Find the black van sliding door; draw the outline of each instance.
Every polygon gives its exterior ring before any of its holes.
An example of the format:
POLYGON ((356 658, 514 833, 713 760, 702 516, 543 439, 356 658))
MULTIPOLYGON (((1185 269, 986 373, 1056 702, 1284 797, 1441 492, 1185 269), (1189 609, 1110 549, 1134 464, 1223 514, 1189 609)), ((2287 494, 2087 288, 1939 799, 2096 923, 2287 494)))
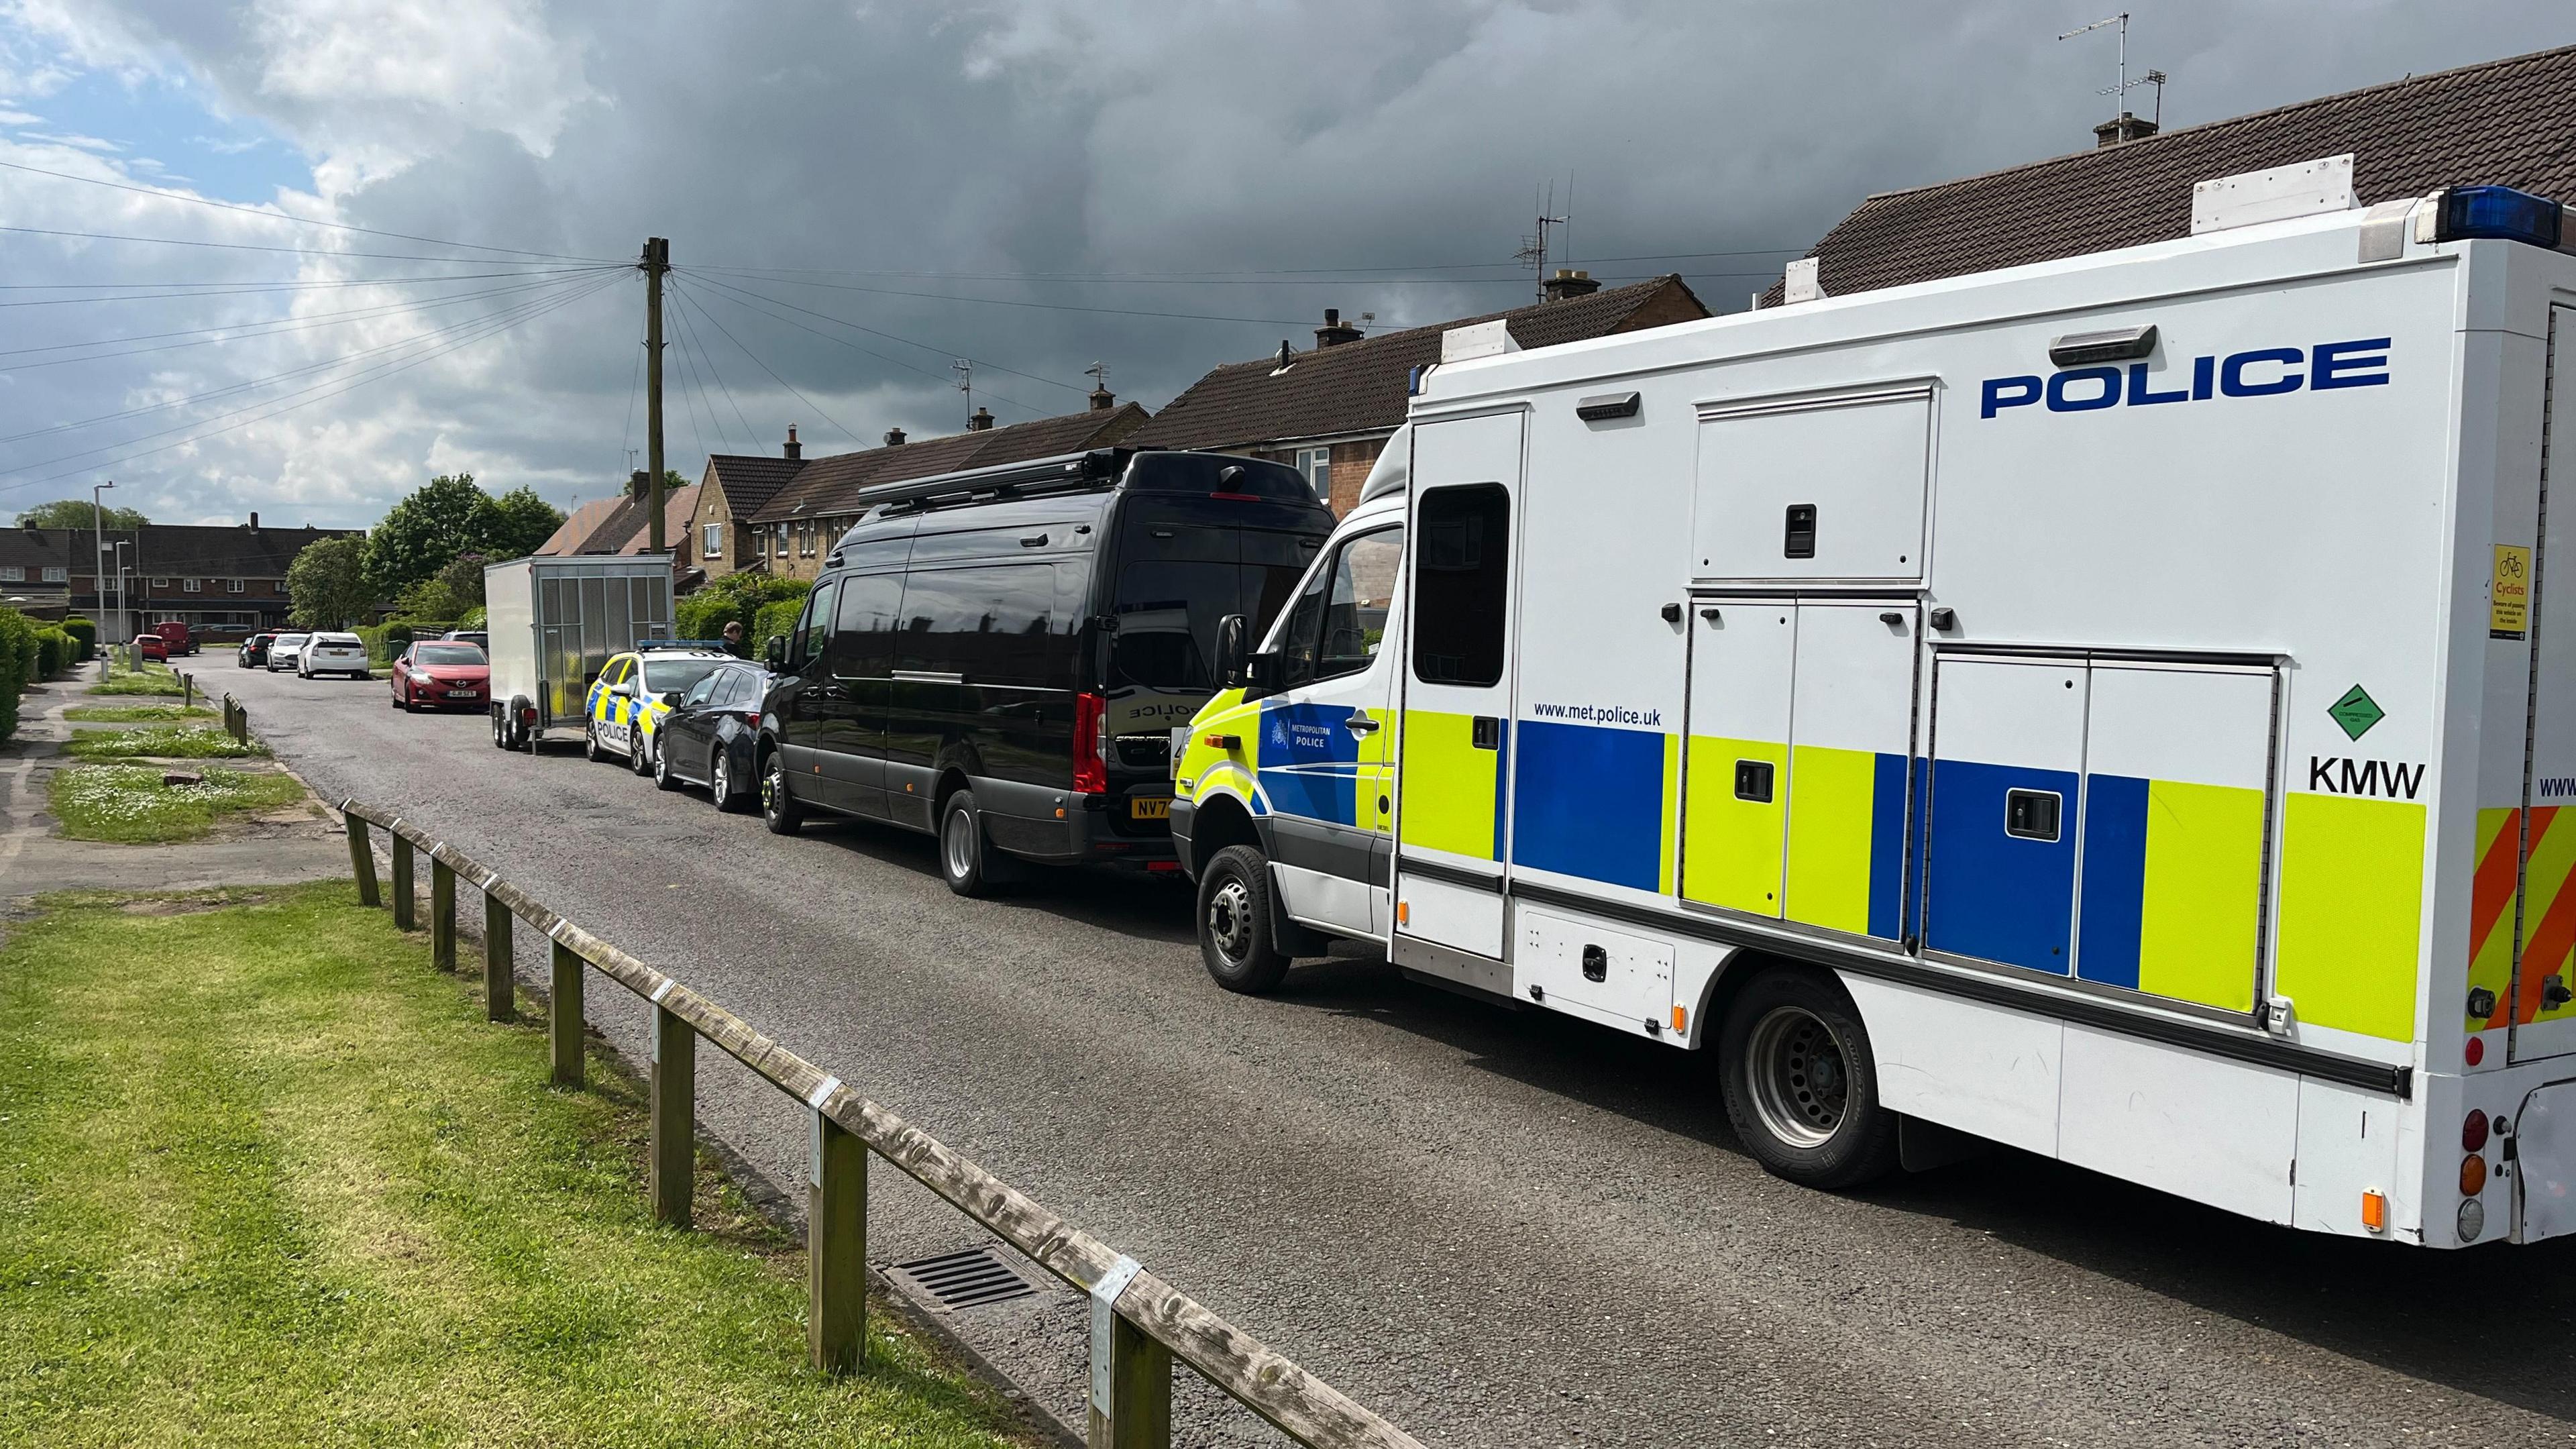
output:
POLYGON ((843 576, 841 580, 827 662, 833 683, 828 702, 817 708, 820 758, 834 808, 882 819, 888 814, 884 774, 885 722, 891 684, 894 636, 903 590, 901 574, 843 576))
MULTIPOLYGON (((915 570, 905 580, 898 631, 893 640, 884 786, 890 819, 928 830, 938 770, 954 763, 978 780, 1058 791, 1069 787, 1072 714, 1071 617, 1057 606, 1055 566, 1044 563, 1009 563, 915 570)), ((989 814, 1009 817, 1036 811, 1032 801, 1004 788, 980 803, 989 814)))

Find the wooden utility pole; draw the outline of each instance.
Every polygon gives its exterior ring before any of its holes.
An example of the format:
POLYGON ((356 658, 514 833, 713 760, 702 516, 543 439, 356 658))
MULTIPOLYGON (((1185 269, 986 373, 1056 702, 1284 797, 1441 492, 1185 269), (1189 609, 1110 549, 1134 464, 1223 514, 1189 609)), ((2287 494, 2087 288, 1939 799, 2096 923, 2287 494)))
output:
POLYGON ((662 367, 663 340, 662 301, 664 276, 669 268, 669 241, 653 236, 646 241, 640 263, 647 280, 647 386, 649 493, 649 551, 659 553, 665 549, 664 450, 662 367))

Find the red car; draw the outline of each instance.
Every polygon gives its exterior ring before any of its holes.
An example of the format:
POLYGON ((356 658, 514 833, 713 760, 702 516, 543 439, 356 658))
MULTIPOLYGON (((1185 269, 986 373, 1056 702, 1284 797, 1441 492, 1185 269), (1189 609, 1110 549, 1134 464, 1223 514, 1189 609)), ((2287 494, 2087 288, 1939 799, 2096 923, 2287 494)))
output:
POLYGON ((137 657, 145 660, 166 662, 169 657, 169 648, 166 640, 158 633, 137 634, 131 645, 137 652, 137 657))
POLYGON ((408 711, 430 708, 459 707, 482 711, 488 698, 489 666, 485 653, 475 645, 453 641, 435 640, 412 644, 393 664, 391 674, 392 706, 408 711))
POLYGON ((163 639, 168 655, 191 655, 198 652, 198 646, 188 626, 181 621, 167 621, 152 626, 152 631, 163 639))

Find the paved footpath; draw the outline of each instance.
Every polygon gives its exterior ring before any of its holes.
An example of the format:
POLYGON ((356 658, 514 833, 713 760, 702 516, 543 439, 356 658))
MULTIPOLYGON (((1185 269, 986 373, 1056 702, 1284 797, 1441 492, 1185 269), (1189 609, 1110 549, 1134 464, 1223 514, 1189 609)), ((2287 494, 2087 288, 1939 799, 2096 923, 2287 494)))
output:
MULTIPOLYGON (((204 677, 242 694, 258 731, 326 797, 357 794, 422 821, 580 922, 717 999, 1435 1445, 2565 1445, 2576 1430, 2576 1243, 2444 1253, 2291 1234, 2017 1153, 1832 1197, 1765 1177, 1732 1141, 1705 1058, 1418 988, 1373 960, 1308 964, 1265 1001, 1222 994, 1200 970, 1179 891, 1159 882, 1062 874, 1002 903, 958 901, 937 880, 927 840, 866 826, 826 826, 794 840, 560 748, 537 758, 492 750, 480 716, 416 717, 389 710, 386 686, 240 673, 210 662, 204 677)), ((1055 1294, 953 1316, 956 1330, 1065 1417, 1079 1415, 1085 1319, 1078 1300, 1055 1294)), ((795 1109, 713 1052, 700 1054, 703 1124, 783 1182, 799 1182, 807 1131, 795 1109)), ((974 1243, 962 1219, 880 1167, 870 1256, 896 1260, 974 1243)), ((1183 1443, 1259 1442, 1258 1425, 1192 1381, 1180 1393, 1183 1443)), ((590 993, 612 1039, 640 1056, 644 1015, 604 984, 590 993)))

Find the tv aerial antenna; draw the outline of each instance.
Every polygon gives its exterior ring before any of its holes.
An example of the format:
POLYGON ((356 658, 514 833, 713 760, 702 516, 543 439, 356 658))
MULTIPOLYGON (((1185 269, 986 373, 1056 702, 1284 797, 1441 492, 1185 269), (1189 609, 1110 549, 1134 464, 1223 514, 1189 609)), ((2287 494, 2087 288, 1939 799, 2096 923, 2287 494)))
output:
POLYGON ((1515 261, 1530 268, 1536 273, 1539 283, 1537 295, 1543 302, 1546 296, 1547 260, 1550 253, 1551 232, 1553 228, 1569 226, 1569 215, 1551 215, 1555 208, 1553 179, 1547 183, 1543 200, 1534 187, 1534 201, 1536 205, 1535 232, 1522 238, 1522 244, 1513 256, 1515 261))
POLYGON ((965 395, 970 423, 974 409, 972 383, 973 366, 970 359, 957 358, 952 361, 952 371, 957 379, 955 387, 965 395))
POLYGON ((2118 35, 2115 85, 2095 93, 2114 97, 2116 109, 2126 114, 2128 92, 2137 86, 2152 85, 2157 89, 2152 121, 2160 130, 2162 90, 2169 77, 2159 69, 2150 69, 2135 81, 2129 78, 2127 67, 2127 44, 2131 12, 2122 12, 2060 34, 2057 39, 2062 42, 2100 29, 2117 26, 2118 35))

